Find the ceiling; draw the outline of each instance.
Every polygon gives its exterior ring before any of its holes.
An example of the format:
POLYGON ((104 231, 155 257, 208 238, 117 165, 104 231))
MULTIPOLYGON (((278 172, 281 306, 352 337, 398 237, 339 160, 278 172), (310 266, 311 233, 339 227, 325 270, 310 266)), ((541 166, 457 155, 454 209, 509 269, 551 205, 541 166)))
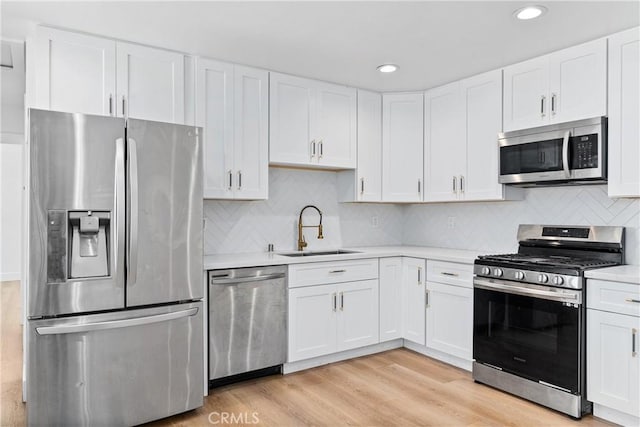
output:
POLYGON ((640 24, 640 2, 548 1, 533 2, 548 7, 548 13, 533 21, 517 21, 512 12, 530 2, 479 1, 463 2, 397 2, 325 2, 321 1, 275 2, 56 2, 14 2, 2 0, 0 4, 1 24, 0 33, 4 38, 23 39, 34 24, 38 23, 131 41, 343 84, 382 91, 396 91, 425 89, 599 37, 640 24), (375 67, 388 62, 398 64, 401 68, 394 74, 380 74, 375 67))

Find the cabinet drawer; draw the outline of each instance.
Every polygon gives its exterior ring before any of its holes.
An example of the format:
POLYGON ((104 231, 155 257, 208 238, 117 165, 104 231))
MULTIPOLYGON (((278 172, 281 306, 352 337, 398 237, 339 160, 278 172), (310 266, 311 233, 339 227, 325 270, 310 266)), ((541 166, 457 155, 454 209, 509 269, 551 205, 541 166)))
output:
POLYGON ((635 316, 640 316, 640 286, 633 284, 588 279, 587 282, 587 307, 589 308, 612 312, 635 316))
POLYGON ((289 288, 323 284, 337 283, 362 280, 374 279, 378 279, 378 259, 364 259, 360 260, 354 260, 334 262, 324 262, 299 264, 289 265, 289 288))
POLYGON ((472 288, 473 286, 473 265, 450 262, 427 260, 427 280, 433 282, 448 284, 472 288))

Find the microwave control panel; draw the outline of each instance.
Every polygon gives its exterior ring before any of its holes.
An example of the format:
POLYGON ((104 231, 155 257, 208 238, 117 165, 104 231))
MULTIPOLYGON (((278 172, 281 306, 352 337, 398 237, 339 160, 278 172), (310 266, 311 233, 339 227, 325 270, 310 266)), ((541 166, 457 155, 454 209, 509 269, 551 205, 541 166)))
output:
POLYGON ((579 169, 598 168, 598 134, 591 134, 589 135, 582 135, 571 137, 571 169, 579 169))

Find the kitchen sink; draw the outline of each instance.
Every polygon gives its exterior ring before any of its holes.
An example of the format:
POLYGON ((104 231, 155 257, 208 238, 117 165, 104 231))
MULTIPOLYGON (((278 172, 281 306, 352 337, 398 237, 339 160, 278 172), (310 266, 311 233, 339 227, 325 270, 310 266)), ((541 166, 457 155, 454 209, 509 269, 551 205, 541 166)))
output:
POLYGON ((307 257, 311 256, 334 255, 359 253, 359 251, 343 250, 333 250, 329 251, 311 251, 305 252, 283 253, 278 255, 290 257, 307 257))

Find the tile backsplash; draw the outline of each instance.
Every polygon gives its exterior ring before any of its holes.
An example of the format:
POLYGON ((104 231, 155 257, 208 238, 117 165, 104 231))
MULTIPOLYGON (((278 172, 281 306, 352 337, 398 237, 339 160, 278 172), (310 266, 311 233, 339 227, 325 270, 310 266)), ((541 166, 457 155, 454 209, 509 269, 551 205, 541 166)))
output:
MULTIPOLYGON (((399 205, 383 204, 353 204, 337 202, 337 174, 332 172, 269 168, 269 201, 227 201, 205 200, 205 254, 253 252, 265 251, 269 243, 273 243, 277 251, 296 250, 298 213, 307 204, 317 205, 323 212, 324 240, 317 240, 317 230, 312 228, 304 229, 309 250, 355 246, 392 245, 405 244, 469 249, 488 253, 511 252, 517 249, 516 233, 519 223, 533 223, 567 225, 620 225, 626 227, 626 263, 640 264, 640 199, 609 199, 606 186, 555 187, 524 189, 524 200, 518 201, 399 205)), ((303 222, 308 225, 317 225, 318 218, 315 210, 307 209, 303 222)))

